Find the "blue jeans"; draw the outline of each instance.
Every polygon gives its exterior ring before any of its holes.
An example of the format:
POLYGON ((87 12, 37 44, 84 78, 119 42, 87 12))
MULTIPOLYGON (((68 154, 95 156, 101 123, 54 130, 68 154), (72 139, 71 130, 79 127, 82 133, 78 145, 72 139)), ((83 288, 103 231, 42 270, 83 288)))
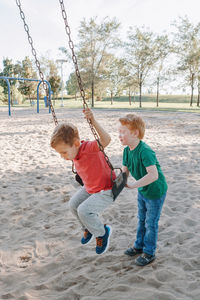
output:
POLYGON ((164 201, 166 197, 166 193, 160 198, 155 200, 148 199, 143 196, 139 191, 138 193, 138 224, 137 229, 136 240, 134 244, 134 247, 138 249, 143 249, 143 252, 148 254, 150 255, 154 255, 156 251, 157 240, 158 234, 158 222, 160 218, 162 208, 164 201))

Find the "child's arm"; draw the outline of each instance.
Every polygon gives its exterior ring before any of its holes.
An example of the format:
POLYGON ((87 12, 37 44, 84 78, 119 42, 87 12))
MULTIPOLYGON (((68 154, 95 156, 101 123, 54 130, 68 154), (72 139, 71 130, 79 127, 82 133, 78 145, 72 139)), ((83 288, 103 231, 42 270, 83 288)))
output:
POLYGON ((150 184, 158 179, 158 173, 157 169, 155 165, 151 165, 153 166, 146 167, 147 173, 145 176, 135 182, 134 184, 130 185, 127 184, 127 187, 132 189, 142 187, 150 184))
POLYGON ((83 111, 85 115, 86 118, 90 120, 92 124, 95 128, 98 134, 100 139, 99 140, 101 144, 104 148, 110 143, 111 139, 110 135, 105 131, 95 119, 93 114, 91 110, 88 108, 83 111))

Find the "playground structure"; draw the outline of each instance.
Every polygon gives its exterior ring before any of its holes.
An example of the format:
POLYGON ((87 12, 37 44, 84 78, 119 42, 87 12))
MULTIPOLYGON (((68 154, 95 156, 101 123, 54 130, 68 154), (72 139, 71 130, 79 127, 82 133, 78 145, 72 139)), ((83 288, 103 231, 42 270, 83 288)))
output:
MULTIPOLYGON (((10 92, 11 94, 10 84, 10 80, 28 81, 33 81, 38 82, 37 89, 37 113, 39 113, 39 88, 41 83, 44 81, 36 79, 20 78, 12 77, 0 76, 1 81, 2 80, 5 80, 7 84, 8 90, 8 115, 11 116, 11 97, 10 92)), ((51 87, 50 83, 48 81, 44 80, 48 87, 48 99, 46 99, 47 106, 49 107, 49 113, 51 112, 51 108, 48 104, 51 99, 51 93, 52 95, 51 87)))

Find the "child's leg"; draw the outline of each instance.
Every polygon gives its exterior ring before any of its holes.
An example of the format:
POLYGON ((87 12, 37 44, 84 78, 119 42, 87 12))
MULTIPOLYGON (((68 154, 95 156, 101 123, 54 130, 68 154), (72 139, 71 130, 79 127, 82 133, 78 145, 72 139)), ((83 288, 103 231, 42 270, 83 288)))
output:
POLYGON ((84 187, 81 187, 72 197, 69 202, 69 206, 70 210, 72 213, 78 220, 83 230, 87 229, 86 228, 84 224, 81 221, 78 215, 77 210, 80 204, 84 202, 90 195, 85 189, 84 187))
POLYGON ((159 221, 162 208, 166 195, 166 194, 159 199, 153 200, 146 199, 146 206, 147 210, 146 217, 146 231, 144 239, 144 245, 143 252, 148 254, 151 255, 155 255, 157 243, 158 231, 158 223, 159 221))
POLYGON ((138 192, 138 220, 137 229, 136 240, 134 244, 134 248, 139 249, 143 249, 144 244, 145 228, 146 209, 146 207, 145 202, 142 195, 142 194, 138 192))
POLYGON ((81 221, 89 231, 90 232, 96 237, 103 236, 105 233, 104 224, 100 221, 99 216, 99 214, 103 212, 103 210, 113 203, 113 199, 111 190, 106 190, 108 191, 102 191, 98 193, 94 194, 93 194, 78 207, 78 214, 81 221))

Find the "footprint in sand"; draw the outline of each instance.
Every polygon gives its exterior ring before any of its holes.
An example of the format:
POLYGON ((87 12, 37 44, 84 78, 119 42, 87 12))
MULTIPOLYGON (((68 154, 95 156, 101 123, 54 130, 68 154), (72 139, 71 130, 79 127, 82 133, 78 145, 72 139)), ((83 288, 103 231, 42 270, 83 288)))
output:
POLYGON ((17 264, 19 268, 26 268, 32 264, 32 258, 31 254, 23 254, 25 255, 21 255, 18 259, 17 264))
POLYGON ((187 226, 193 226, 197 225, 197 222, 191 219, 185 219, 184 222, 187 226))
POLYGON ((50 186, 48 186, 43 188, 48 192, 55 190, 50 186))
POLYGON ((69 201, 70 200, 70 196, 69 195, 65 195, 63 198, 62 202, 64 203, 69 201))
POLYGON ((37 256, 40 257, 45 257, 49 255, 49 249, 48 249, 45 241, 36 241, 35 251, 37 256))

